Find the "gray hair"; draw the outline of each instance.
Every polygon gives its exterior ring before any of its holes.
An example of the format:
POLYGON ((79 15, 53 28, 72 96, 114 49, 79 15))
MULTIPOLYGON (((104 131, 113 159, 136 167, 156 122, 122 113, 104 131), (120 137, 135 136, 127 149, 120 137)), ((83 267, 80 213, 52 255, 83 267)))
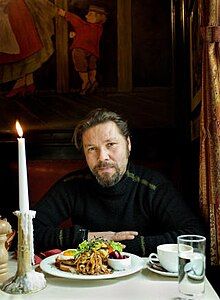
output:
POLYGON ((98 108, 94 110, 93 110, 82 120, 81 120, 75 128, 73 136, 73 141, 77 149, 80 150, 82 149, 82 139, 84 132, 90 128, 103 123, 110 121, 114 122, 117 126, 121 134, 127 139, 130 135, 127 123, 127 121, 123 120, 121 116, 118 114, 114 112, 108 110, 104 108, 98 108))

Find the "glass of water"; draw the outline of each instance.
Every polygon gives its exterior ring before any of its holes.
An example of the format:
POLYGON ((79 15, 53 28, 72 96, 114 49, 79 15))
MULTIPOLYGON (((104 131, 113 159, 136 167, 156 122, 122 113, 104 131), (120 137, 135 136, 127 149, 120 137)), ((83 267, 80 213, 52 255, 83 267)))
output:
POLYGON ((179 290, 182 294, 193 297, 199 296, 205 293, 205 271, 206 261, 205 256, 206 242, 206 238, 202 236, 196 235, 182 235, 177 237, 178 247, 178 260, 179 282, 179 290), (192 247, 192 251, 184 251, 186 245, 192 247))

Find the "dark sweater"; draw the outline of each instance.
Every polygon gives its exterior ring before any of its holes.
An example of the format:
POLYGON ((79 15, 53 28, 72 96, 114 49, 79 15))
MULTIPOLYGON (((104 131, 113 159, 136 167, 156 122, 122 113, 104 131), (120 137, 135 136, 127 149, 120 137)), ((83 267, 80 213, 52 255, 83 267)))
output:
POLYGON ((126 251, 142 256, 146 256, 150 253, 156 251, 156 246, 165 243, 177 243, 177 235, 186 234, 205 234, 199 221, 192 213, 181 198, 170 182, 157 172, 130 163, 126 172, 121 181, 114 186, 106 188, 100 186, 88 168, 78 171, 73 172, 64 177, 55 184, 44 197, 33 209, 36 210, 36 216, 33 221, 34 227, 34 231, 35 251, 41 251, 47 249, 57 248, 64 249, 76 247, 80 241, 81 235, 80 228, 86 228, 92 232, 101 231, 128 231, 126 230, 138 231, 139 235, 134 240, 126 241, 122 241, 126 246, 126 251), (61 229, 60 224, 71 216, 74 226, 61 229))

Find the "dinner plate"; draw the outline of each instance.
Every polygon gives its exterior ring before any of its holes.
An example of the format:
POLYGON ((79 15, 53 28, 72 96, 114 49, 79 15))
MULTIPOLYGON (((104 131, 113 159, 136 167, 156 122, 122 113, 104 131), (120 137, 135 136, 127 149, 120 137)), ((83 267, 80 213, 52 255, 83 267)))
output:
POLYGON ((143 261, 142 258, 136 255, 124 252, 126 253, 123 254, 127 254, 131 256, 131 265, 128 269, 121 271, 114 271, 110 274, 94 275, 86 275, 68 272, 63 271, 58 269, 55 265, 55 260, 58 255, 56 254, 46 258, 40 262, 40 268, 45 272, 49 274, 54 276, 72 279, 89 280, 108 279, 121 277, 125 276, 130 275, 139 271, 145 266, 143 261))
POLYGON ((165 271, 158 270, 154 268, 153 268, 152 264, 151 264, 148 262, 147 261, 146 268, 151 271, 160 275, 166 276, 169 277, 178 277, 178 273, 176 273, 165 271))

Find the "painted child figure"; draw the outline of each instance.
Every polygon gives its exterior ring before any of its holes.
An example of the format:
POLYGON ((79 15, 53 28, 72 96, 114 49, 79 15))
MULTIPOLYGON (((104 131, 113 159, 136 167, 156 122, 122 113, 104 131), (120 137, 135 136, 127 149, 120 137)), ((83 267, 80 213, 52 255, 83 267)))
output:
POLYGON ((81 90, 80 94, 84 95, 88 92, 92 93, 97 87, 98 83, 96 79, 97 69, 97 62, 99 58, 99 45, 103 30, 103 23, 107 20, 106 13, 105 9, 94 5, 90 5, 89 10, 85 17, 87 21, 85 21, 75 14, 63 10, 59 8, 58 10, 58 14, 66 19, 73 27, 75 34, 73 41, 70 48, 72 51, 72 57, 75 68, 79 75, 82 81, 81 90))

